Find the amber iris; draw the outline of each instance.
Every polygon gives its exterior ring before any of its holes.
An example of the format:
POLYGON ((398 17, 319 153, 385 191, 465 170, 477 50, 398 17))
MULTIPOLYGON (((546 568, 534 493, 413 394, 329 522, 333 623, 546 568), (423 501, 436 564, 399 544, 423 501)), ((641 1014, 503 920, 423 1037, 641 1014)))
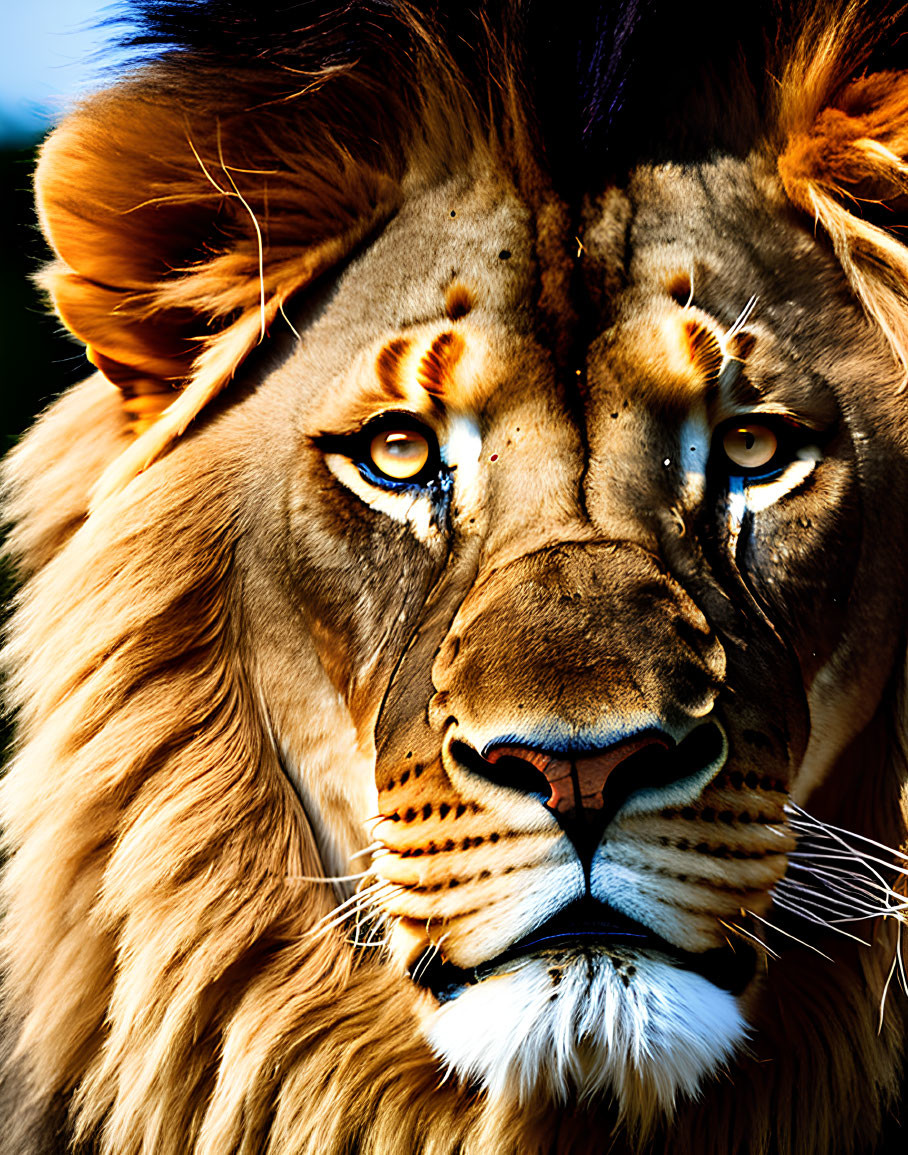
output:
POLYGON ((399 428, 385 430, 375 436, 370 443, 370 452, 372 463, 384 475, 395 480, 405 480, 416 477, 424 468, 429 458, 430 448, 427 438, 417 430, 399 428))
POLYGON ((735 424, 725 432, 722 442, 724 451, 732 463, 745 470, 754 470, 765 466, 771 462, 777 451, 779 443, 777 435, 766 425, 755 423, 735 424))

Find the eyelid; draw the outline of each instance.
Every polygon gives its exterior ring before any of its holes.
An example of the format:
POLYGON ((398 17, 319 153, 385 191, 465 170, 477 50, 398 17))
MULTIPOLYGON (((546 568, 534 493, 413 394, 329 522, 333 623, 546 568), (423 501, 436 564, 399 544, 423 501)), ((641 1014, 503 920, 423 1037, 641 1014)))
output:
POLYGON ((715 416, 715 429, 720 429, 733 422, 750 423, 763 423, 778 422, 789 428, 819 437, 828 435, 836 423, 834 416, 799 413, 786 406, 768 401, 756 400, 749 404, 731 405, 724 405, 715 416))
POLYGON ((733 411, 716 421, 713 431, 713 437, 717 438, 736 425, 764 425, 778 434, 790 438, 799 438, 806 441, 826 439, 832 434, 833 428, 829 423, 793 413, 791 410, 779 408, 766 409, 762 408, 733 411))
POLYGON ((351 448, 359 442, 367 441, 381 432, 383 428, 389 428, 397 424, 401 428, 409 428, 426 434, 431 443, 439 445, 439 439, 434 427, 421 415, 408 410, 383 410, 368 416, 346 430, 325 432, 315 434, 310 437, 311 444, 324 453, 337 453, 349 457, 351 448))

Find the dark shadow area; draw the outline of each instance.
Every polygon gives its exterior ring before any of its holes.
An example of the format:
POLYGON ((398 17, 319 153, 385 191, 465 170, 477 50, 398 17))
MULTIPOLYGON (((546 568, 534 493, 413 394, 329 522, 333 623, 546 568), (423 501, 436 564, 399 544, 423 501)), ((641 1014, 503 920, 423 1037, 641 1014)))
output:
MULTIPOLYGON (((38 228, 33 202, 32 181, 37 149, 36 145, 29 147, 0 148, 0 345, 3 361, 0 371, 0 453, 7 453, 38 413, 60 392, 90 372, 81 346, 70 338, 48 308, 43 296, 30 278, 51 255, 38 228)), ((5 621, 15 578, 5 560, 0 560, 0 620, 5 621)), ((9 723, 5 716, 0 721, 0 765, 4 761, 9 742, 9 723)))

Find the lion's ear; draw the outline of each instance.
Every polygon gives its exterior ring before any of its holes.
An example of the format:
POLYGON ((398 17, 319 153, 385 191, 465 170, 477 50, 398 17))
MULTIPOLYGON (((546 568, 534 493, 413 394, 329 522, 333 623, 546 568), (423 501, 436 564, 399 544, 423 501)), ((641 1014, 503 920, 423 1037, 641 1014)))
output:
MULTIPOLYGON (((311 93, 293 92, 275 99, 274 82, 247 72, 233 78, 207 76, 200 66, 191 81, 206 99, 187 97, 185 73, 176 86, 156 69, 85 103, 47 140, 36 175, 40 221, 57 257, 41 277, 65 323, 87 345, 89 358, 121 391, 138 439, 102 482, 103 491, 115 489, 164 451, 226 382, 272 324, 288 298, 342 258, 380 220, 392 212, 398 189, 394 162, 367 143, 359 155, 352 145, 350 85, 341 77, 332 103, 315 83, 311 93), (348 120, 339 124, 337 107, 348 120)), ((370 128, 364 116, 354 135, 367 141, 370 128)), ((373 141, 383 137, 373 124, 373 141)))
POLYGON ((778 161, 778 170, 788 196, 827 232, 844 270, 863 305, 885 334, 908 379, 908 250, 892 230, 905 224, 908 196, 908 71, 875 73, 849 83, 805 125, 790 131, 778 161))

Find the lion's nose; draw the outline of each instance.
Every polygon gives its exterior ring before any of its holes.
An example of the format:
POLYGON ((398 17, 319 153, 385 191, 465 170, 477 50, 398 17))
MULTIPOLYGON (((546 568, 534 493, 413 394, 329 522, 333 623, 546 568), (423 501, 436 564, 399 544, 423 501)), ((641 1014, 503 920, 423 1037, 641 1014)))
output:
POLYGON ((468 767, 496 784, 525 793, 538 795, 555 817, 585 863, 589 864, 608 826, 631 795, 652 790, 656 798, 675 782, 688 777, 715 761, 725 743, 719 726, 708 723, 699 726, 679 744, 665 731, 651 729, 628 736, 611 745, 591 752, 573 753, 563 750, 545 751, 511 743, 492 743, 481 754, 458 752, 468 767))
MULTIPOLYGON (((562 753, 552 753, 506 744, 487 748, 484 757, 491 765, 498 765, 505 759, 528 765, 545 776, 549 790, 545 805, 551 810, 566 817, 575 819, 584 814, 593 814, 611 809, 608 802, 620 804, 631 790, 656 783, 667 768, 663 755, 675 744, 669 734, 649 731, 623 740, 610 747, 590 754, 567 757, 562 753), (609 779, 623 767, 626 771, 633 760, 634 774, 621 774, 621 788, 609 787, 609 779)), ((519 777, 522 767, 501 765, 499 771, 509 769, 519 777)), ((532 775, 534 782, 539 783, 538 776, 532 775)), ((531 784, 528 772, 527 785, 531 784)))

